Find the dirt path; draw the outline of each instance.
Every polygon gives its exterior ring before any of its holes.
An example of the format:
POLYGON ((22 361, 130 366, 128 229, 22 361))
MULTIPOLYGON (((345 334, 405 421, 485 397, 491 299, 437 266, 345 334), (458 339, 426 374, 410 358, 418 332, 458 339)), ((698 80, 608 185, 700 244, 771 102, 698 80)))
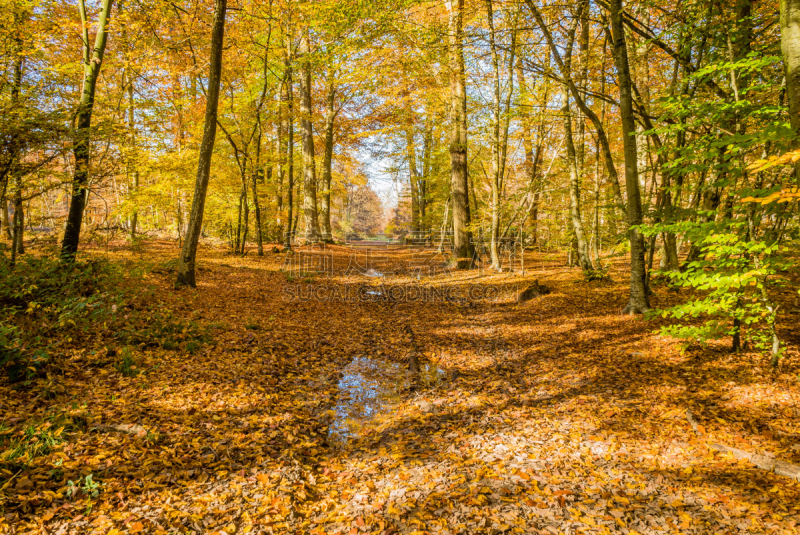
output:
MULTIPOLYGON (((798 385, 788 375, 772 378, 753 355, 732 356, 716 349, 685 351, 652 333, 654 324, 618 315, 625 298, 624 284, 593 284, 560 267, 530 272, 525 278, 463 275, 445 284, 493 286, 527 283, 536 278, 552 287, 552 293, 520 306, 508 296, 497 301, 381 299, 346 303, 315 299, 287 300, 286 286, 309 288, 332 283, 321 276, 286 280, 280 256, 235 259, 206 251, 197 292, 170 290, 170 274, 150 276, 159 308, 189 320, 214 340, 192 354, 160 348, 142 350, 139 375, 125 377, 101 362, 102 348, 76 350, 60 384, 64 389, 51 400, 4 389, 3 417, 32 418, 60 406, 89 422, 87 431, 76 433, 38 469, 18 475, 7 488, 5 521, 8 531, 62 533, 546 533, 794 533, 800 520, 800 488, 797 483, 712 451, 707 445, 720 442, 797 461, 800 412, 798 385), (104 485, 99 497, 65 497, 64 484, 90 473, 104 485), (427 367, 417 389, 408 388, 406 360, 415 349, 427 367), (134 424, 148 430, 147 436, 96 430, 97 425, 134 424), (698 436, 684 416, 690 408, 702 427, 698 436)), ((385 293, 386 282, 335 272, 334 283, 385 293)), ((531 256, 530 269, 541 267, 545 260, 531 256)), ((676 297, 657 288, 657 297, 665 301, 676 297)), ((399 276, 398 286, 421 284, 399 276)))

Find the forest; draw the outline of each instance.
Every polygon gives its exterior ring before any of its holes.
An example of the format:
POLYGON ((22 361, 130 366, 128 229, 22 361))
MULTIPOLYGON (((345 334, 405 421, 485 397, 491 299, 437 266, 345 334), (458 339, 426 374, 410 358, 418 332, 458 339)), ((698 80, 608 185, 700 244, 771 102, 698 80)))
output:
POLYGON ((0 533, 21 534, 548 534, 800 534, 800 0, 260 0, 0 0, 0 533))

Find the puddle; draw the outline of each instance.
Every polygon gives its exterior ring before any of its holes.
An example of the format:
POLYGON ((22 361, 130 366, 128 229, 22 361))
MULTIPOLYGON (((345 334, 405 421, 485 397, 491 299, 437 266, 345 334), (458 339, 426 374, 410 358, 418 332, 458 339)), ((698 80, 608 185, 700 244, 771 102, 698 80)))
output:
MULTIPOLYGON (((329 429, 329 443, 344 446, 366 429, 374 426, 392 412, 392 408, 401 401, 409 385, 407 365, 380 359, 372 359, 368 357, 358 357, 342 370, 343 374, 338 384, 339 396, 334 411, 334 418, 329 429)), ((426 362, 421 364, 420 381, 423 385, 432 386, 442 381, 446 375, 444 371, 432 364, 426 362)))
POLYGON ((433 386, 438 384, 444 380, 446 376, 446 372, 432 363, 426 362, 421 363, 420 376, 420 382, 426 386, 433 386))

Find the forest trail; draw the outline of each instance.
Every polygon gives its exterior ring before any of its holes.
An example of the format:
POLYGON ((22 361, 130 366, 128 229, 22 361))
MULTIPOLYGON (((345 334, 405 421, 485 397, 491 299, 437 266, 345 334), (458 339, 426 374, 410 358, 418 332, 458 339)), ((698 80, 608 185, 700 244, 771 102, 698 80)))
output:
MULTIPOLYGON (((197 290, 172 290, 171 249, 150 250, 141 258, 127 249, 110 253, 116 260, 161 265, 145 277, 136 308, 149 306, 178 320, 180 348, 146 347, 136 352, 139 373, 126 377, 110 364, 110 346, 76 349, 49 397, 3 387, 2 420, 33 420, 57 409, 86 423, 83 431, 73 431, 60 449, 32 469, 16 475, 5 490, 5 522, 17 533, 394 533, 795 533, 800 522, 800 484, 709 449, 717 442, 800 462, 800 391, 788 372, 774 377, 759 356, 681 349, 653 332, 657 324, 619 314, 626 297, 626 271, 613 270, 613 282, 584 282, 555 256, 528 255, 526 276, 455 274, 440 284, 521 289, 536 278, 553 292, 521 305, 500 290, 496 301, 384 299, 387 281, 354 274, 290 277, 280 271, 286 255, 230 257, 217 250, 202 251, 197 290), (377 298, 355 303, 301 298, 311 285, 370 286, 377 298), (64 485, 90 474, 103 485, 97 497, 65 496, 64 485), (407 361, 415 352, 425 371, 416 389, 408 388, 407 361), (141 434, 109 431, 114 425, 141 425, 141 434), (691 409, 701 428, 696 434, 685 415, 691 409), (194 338, 201 345, 194 351, 185 350, 194 338)), ((385 273, 403 262, 402 252, 387 252, 385 273)), ((394 281, 397 287, 425 284, 400 273, 394 281)), ((655 299, 675 299, 664 287, 655 287, 655 299)))

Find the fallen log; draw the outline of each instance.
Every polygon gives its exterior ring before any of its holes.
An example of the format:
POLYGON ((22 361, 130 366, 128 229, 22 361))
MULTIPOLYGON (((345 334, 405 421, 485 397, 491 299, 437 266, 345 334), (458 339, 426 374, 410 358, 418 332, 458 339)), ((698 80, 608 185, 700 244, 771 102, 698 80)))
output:
POLYGON ((731 453, 735 458, 747 460, 759 468, 783 476, 788 477, 800 482, 800 466, 776 459, 772 457, 755 453, 751 453, 740 449, 719 444, 711 444, 709 448, 726 453, 731 453))
MULTIPOLYGON (((711 449, 725 453, 731 453, 736 459, 743 459, 748 461, 760 469, 767 471, 799 481, 800 481, 800 466, 795 465, 769 456, 750 452, 721 444, 715 443, 709 446, 711 449)), ((691 410, 687 408, 686 417, 696 435, 701 436, 701 432, 698 423, 691 410)))

